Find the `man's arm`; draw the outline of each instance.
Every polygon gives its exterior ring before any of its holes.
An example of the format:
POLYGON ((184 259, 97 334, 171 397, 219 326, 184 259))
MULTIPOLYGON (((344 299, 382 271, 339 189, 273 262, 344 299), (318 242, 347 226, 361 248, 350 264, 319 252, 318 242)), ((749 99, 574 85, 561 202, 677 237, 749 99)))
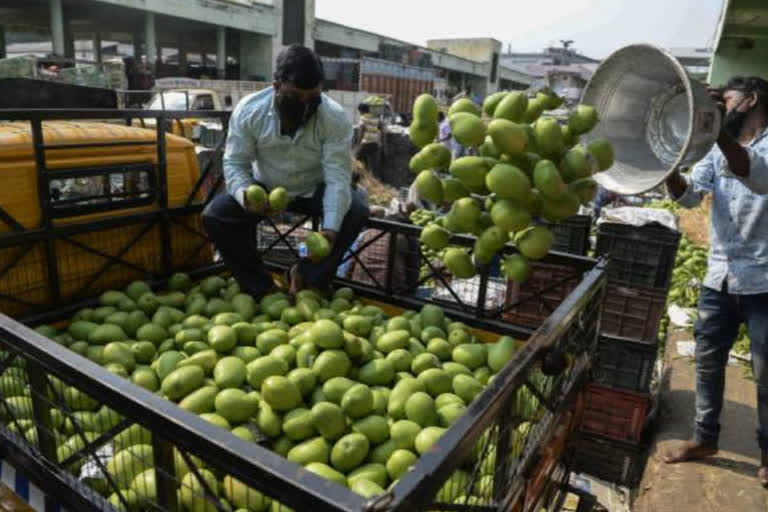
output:
POLYGON ((714 178, 714 155, 711 150, 702 160, 695 165, 689 179, 676 170, 666 181, 668 194, 683 207, 692 208, 699 204, 705 195, 713 190, 714 178))
POLYGON ((242 207, 246 209, 245 196, 245 191, 247 187, 255 183, 252 166, 256 153, 256 147, 255 140, 248 122, 250 116, 246 116, 239 107, 232 115, 230 119, 225 151, 223 158, 223 172, 228 193, 234 197, 242 207))
POLYGON ((763 195, 768 193, 768 159, 765 151, 759 151, 754 147, 745 147, 722 131, 717 142, 728 164, 729 171, 754 193, 763 195))
POLYGON ((322 148, 322 163, 325 185, 323 204, 324 217, 322 226, 324 231, 338 232, 345 216, 351 206, 351 143, 353 134, 352 125, 345 119, 330 119, 327 127, 328 131, 322 148))

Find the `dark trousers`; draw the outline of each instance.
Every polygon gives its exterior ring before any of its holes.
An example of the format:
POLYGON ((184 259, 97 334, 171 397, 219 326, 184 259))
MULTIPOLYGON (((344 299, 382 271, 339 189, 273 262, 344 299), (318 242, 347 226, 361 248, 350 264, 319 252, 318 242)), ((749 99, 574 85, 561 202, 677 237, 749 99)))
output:
POLYGON ((694 327, 696 371, 696 412, 694 437, 699 441, 717 443, 720 431, 719 417, 723 406, 726 367, 731 349, 738 334, 740 323, 745 322, 751 343, 752 368, 757 387, 757 405, 758 421, 757 438, 761 450, 768 450, 768 293, 752 295, 738 295, 702 286, 699 302, 699 317, 694 327))
MULTIPOLYGON (((274 287, 272 278, 264 265, 257 247, 256 229, 263 216, 246 211, 230 194, 224 193, 215 197, 203 212, 203 223, 208 236, 219 252, 224 262, 244 291, 258 297, 274 287)), ((360 194, 352 193, 351 206, 344 219, 329 258, 314 263, 307 258, 300 259, 298 269, 307 286, 322 289, 328 288, 345 252, 351 245, 366 223, 369 212, 368 205, 360 194)), ((288 206, 288 211, 322 218, 324 185, 320 185, 312 197, 294 199, 288 206)))

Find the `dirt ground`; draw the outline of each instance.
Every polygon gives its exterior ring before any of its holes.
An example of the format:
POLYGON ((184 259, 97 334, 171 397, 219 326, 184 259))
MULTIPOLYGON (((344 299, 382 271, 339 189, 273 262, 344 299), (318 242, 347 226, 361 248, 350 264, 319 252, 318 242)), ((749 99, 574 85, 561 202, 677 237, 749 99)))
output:
POLYGON ((711 195, 707 195, 697 208, 689 209, 685 209, 681 208, 678 212, 680 223, 680 230, 694 243, 705 247, 709 245, 709 223, 712 202, 711 195))
POLYGON ((755 477, 759 464, 759 454, 755 436, 756 416, 756 392, 754 383, 744 377, 740 366, 729 366, 727 371, 725 404, 721 419, 720 453, 702 462, 668 465, 660 461, 660 454, 669 447, 690 437, 693 418, 695 393, 695 376, 693 363, 690 358, 678 356, 676 346, 677 340, 692 340, 691 332, 679 331, 671 333, 666 354, 666 373, 662 390, 662 406, 654 445, 638 493, 632 508, 633 512, 674 512, 685 511, 708 512, 765 512, 768 508, 768 492, 760 487, 755 477))

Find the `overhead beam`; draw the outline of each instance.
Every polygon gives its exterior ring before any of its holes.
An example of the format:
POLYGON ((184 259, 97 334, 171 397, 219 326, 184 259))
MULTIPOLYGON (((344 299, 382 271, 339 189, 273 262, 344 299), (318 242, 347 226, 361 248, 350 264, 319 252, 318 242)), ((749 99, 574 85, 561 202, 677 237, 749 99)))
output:
POLYGON ((768 27, 756 27, 745 25, 738 25, 730 24, 725 26, 722 34, 722 38, 739 38, 762 39, 768 38, 768 27))
POLYGON ((192 20, 268 35, 274 35, 276 22, 274 9, 268 5, 259 5, 255 4, 250 7, 207 0, 94 0, 101 3, 149 11, 154 13, 192 20))

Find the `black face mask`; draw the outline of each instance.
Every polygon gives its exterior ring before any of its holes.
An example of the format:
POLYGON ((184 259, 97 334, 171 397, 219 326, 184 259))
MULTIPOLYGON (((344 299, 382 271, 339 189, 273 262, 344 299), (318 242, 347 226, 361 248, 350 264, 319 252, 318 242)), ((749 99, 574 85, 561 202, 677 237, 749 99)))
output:
POLYGON ((723 125, 723 130, 732 138, 737 140, 740 136, 745 122, 752 110, 752 107, 747 111, 739 111, 738 109, 746 99, 745 97, 734 109, 726 114, 723 125))
POLYGON ((317 111, 321 102, 320 96, 312 97, 309 101, 305 102, 293 97, 278 94, 276 98, 276 104, 279 111, 286 121, 296 127, 298 127, 306 123, 317 111))

